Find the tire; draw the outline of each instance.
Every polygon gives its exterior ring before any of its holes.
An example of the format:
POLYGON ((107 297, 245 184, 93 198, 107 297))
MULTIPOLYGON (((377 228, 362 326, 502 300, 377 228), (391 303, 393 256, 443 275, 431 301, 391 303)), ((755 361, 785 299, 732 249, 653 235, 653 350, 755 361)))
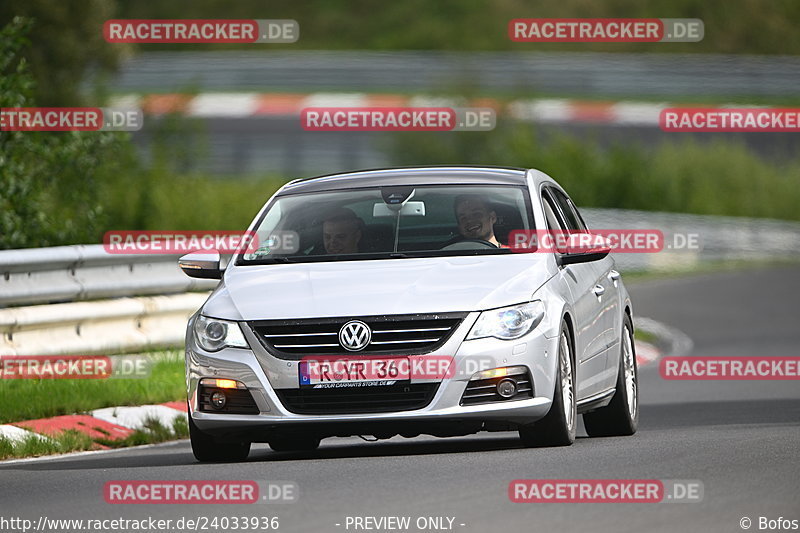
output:
POLYGON ((200 431, 194 423, 190 413, 189 416, 189 424, 190 436, 193 454, 199 462, 237 462, 245 460, 248 457, 251 445, 251 442, 237 442, 231 443, 219 442, 209 435, 200 431))
POLYGON ((638 385, 638 372, 631 319, 626 315, 623 322, 623 326, 620 361, 615 391, 614 395, 609 405, 583 415, 585 429, 590 437, 627 436, 632 435, 637 431, 639 416, 638 385))
POLYGON ((575 392, 575 377, 574 360, 570 333, 566 325, 562 323, 558 353, 559 358, 556 368, 555 385, 553 399, 550 410, 546 416, 533 424, 522 426, 519 430, 520 437, 525 447, 536 447, 567 446, 573 444, 576 435, 577 415, 575 392))
POLYGON ((312 451, 317 449, 320 444, 320 439, 318 438, 306 436, 282 436, 269 439, 269 444, 272 450, 279 452, 304 451, 312 451))

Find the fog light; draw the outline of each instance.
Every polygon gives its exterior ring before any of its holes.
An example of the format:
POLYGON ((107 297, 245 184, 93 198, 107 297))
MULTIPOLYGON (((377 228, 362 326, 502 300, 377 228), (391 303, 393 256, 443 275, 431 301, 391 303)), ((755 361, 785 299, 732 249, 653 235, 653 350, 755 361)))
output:
POLYGON ((217 391, 212 394, 210 399, 212 406, 216 409, 220 410, 225 406, 226 402, 226 397, 224 393, 220 391, 217 391))
POLYGON ((516 382, 512 379, 507 378, 500 381, 496 386, 497 392, 500 396, 506 399, 511 398, 517 394, 517 386, 516 382))

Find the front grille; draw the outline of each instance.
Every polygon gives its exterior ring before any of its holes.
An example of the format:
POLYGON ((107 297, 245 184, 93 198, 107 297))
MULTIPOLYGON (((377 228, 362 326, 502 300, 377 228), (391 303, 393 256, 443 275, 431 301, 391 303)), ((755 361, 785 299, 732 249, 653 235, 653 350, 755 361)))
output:
POLYGON ((299 414, 348 414, 405 411, 423 408, 430 403, 439 385, 438 383, 424 383, 410 384, 406 383, 382 386, 354 387, 283 389, 276 390, 278 397, 287 410, 299 414))
POLYGON ((424 315, 387 315, 367 317, 344 317, 324 319, 282 320, 258 321, 250 323, 251 328, 268 351, 279 358, 288 359, 298 359, 307 355, 320 355, 397 354, 410 355, 426 353, 434 350, 444 344, 466 315, 466 313, 448 313, 424 315), (362 350, 355 352, 345 350, 339 343, 339 331, 344 324, 355 319, 366 323, 372 331, 371 342, 362 350))
POLYGON ((200 385, 198 392, 200 411, 207 412, 234 414, 258 414, 259 410, 250 392, 244 389, 224 389, 200 385), (216 409, 210 401, 211 395, 218 391, 224 392, 226 399, 225 406, 221 409, 216 409))
POLYGON ((461 401, 461 405, 473 405, 486 403, 503 402, 532 398, 534 396, 532 383, 529 373, 524 374, 508 376, 517 383, 517 394, 510 398, 504 398, 497 393, 497 384, 505 377, 500 377, 471 381, 468 384, 461 401))

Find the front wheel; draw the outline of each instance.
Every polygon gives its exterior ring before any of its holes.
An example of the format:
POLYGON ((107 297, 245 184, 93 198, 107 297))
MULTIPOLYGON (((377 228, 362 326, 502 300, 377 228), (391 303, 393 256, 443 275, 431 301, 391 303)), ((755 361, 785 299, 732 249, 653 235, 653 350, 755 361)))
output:
POLYGON ((575 394, 574 363, 570 332, 563 323, 559 340, 558 359, 553 400, 550 410, 545 417, 533 424, 520 427, 519 434, 524 446, 528 447, 569 446, 575 441, 577 412, 575 394))
POLYGON ((209 435, 201 431, 194 423, 190 413, 188 418, 191 444, 193 453, 196 459, 200 462, 237 462, 245 460, 248 457, 251 445, 251 442, 237 442, 231 443, 219 442, 209 435))
POLYGON ((638 373, 632 324, 630 319, 627 315, 624 320, 619 369, 614 396, 608 406, 584 414, 583 418, 586 431, 590 437, 621 436, 627 436, 632 435, 637 431, 639 415, 638 388, 638 373))

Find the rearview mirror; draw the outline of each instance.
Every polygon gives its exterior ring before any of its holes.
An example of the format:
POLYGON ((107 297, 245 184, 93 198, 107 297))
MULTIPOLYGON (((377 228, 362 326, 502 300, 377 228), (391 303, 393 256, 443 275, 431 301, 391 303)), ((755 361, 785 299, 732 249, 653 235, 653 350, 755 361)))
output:
POLYGON ((185 274, 192 278, 207 279, 222 279, 222 271, 220 268, 220 254, 215 251, 199 253, 201 252, 190 253, 181 257, 178 262, 179 266, 185 274))
POLYGON ((399 209, 390 207, 390 206, 384 203, 375 203, 373 210, 373 217, 392 217, 397 216, 398 211, 401 216, 425 216, 425 203, 421 201, 409 201, 404 204, 399 209))

